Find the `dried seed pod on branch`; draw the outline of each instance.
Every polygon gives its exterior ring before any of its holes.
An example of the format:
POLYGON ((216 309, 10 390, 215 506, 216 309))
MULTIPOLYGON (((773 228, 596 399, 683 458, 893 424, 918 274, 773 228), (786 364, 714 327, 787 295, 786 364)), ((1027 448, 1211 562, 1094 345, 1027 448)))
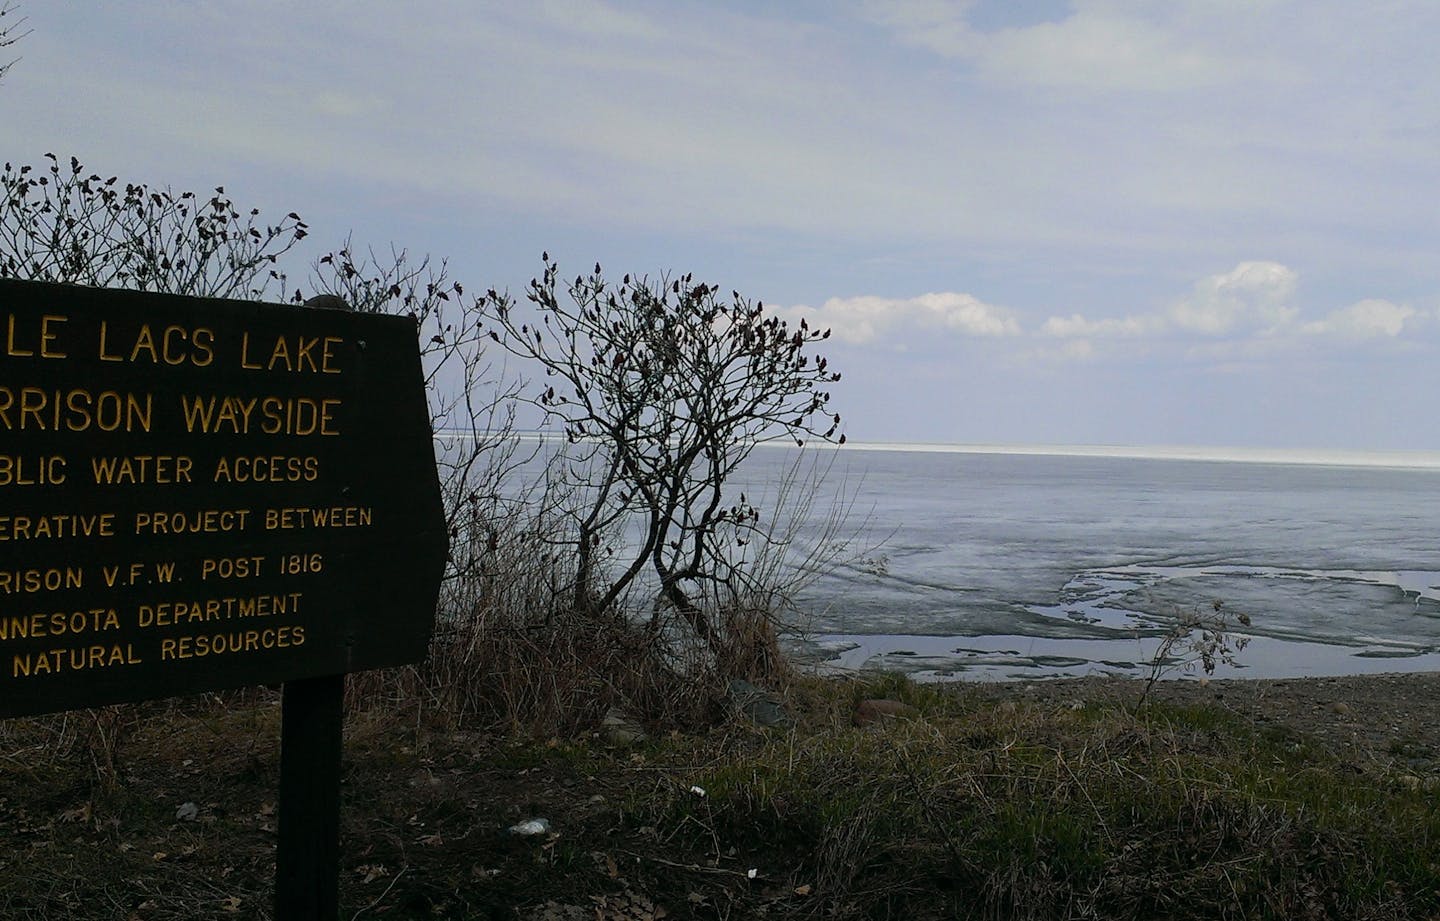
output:
POLYGON ((52 153, 44 155, 48 163, 40 168, 6 163, 0 174, 0 273, 7 277, 198 296, 258 299, 284 297, 286 280, 278 261, 307 236, 307 225, 293 211, 274 223, 260 221, 258 208, 242 213, 219 186, 209 197, 89 174, 75 157, 64 163, 52 153))

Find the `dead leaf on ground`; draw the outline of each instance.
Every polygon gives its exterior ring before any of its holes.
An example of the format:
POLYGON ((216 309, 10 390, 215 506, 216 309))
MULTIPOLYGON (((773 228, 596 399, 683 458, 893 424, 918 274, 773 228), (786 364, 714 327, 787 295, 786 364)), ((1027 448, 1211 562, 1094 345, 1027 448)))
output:
POLYGON ((61 812, 59 817, 61 822, 69 823, 78 822, 89 822, 93 815, 93 804, 89 801, 88 801, 75 808, 61 812))
POLYGON ((368 884, 379 878, 386 877, 390 874, 385 866, 378 864, 367 864, 356 867, 355 872, 357 876, 361 877, 362 884, 368 884))

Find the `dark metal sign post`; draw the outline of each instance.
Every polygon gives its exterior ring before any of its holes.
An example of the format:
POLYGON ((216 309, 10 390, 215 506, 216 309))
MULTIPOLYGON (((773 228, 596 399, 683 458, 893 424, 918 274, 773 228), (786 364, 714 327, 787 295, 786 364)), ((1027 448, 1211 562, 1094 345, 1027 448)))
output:
POLYGON ((402 317, 0 280, 0 719, 260 684, 284 683, 276 908, 280 921, 336 918, 341 703, 346 672, 419 662, 428 648, 447 543, 414 322, 402 317))
POLYGON ((338 919, 339 799, 342 734, 343 675, 288 681, 283 688, 281 758, 276 877, 276 921, 301 921, 305 919, 338 919))

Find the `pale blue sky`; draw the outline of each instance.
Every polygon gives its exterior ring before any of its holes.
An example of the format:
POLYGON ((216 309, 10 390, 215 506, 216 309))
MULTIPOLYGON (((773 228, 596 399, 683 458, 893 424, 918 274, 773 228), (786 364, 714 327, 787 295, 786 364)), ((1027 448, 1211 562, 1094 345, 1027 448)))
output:
POLYGON ((569 273, 600 261, 612 274, 684 271, 836 328, 832 360, 846 375, 835 396, 851 439, 974 442, 1183 444, 1356 449, 1440 449, 1440 212, 1433 197, 1440 186, 1440 5, 1426 0, 1075 0, 1071 2, 896 0, 765 3, 420 0, 404 3, 254 0, 22 0, 31 33, 15 50, 22 58, 0 88, 0 158, 33 163, 49 150, 128 179, 200 189, 223 183, 241 204, 304 215, 321 245, 344 238, 442 255, 467 287, 521 290, 548 249, 569 273))

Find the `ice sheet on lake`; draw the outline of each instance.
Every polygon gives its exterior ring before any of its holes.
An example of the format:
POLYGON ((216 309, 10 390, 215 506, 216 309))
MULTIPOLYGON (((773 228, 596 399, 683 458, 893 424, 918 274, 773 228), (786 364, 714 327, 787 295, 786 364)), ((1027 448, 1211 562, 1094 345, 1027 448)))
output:
MULTIPOLYGON (((1022 680, 1100 675, 1145 677, 1159 641, 1155 638, 1094 640, 1017 636, 883 636, 852 634, 817 637, 810 641, 793 641, 792 653, 822 670, 854 671, 875 669, 905 673, 918 680, 1022 680)), ((1440 653, 1426 650, 1401 650, 1391 647, 1353 647, 1252 636, 1235 666, 1219 663, 1211 677, 1310 677, 1440 669, 1440 653)), ((1208 677, 1198 668, 1177 666, 1164 672, 1170 678, 1208 677)))

